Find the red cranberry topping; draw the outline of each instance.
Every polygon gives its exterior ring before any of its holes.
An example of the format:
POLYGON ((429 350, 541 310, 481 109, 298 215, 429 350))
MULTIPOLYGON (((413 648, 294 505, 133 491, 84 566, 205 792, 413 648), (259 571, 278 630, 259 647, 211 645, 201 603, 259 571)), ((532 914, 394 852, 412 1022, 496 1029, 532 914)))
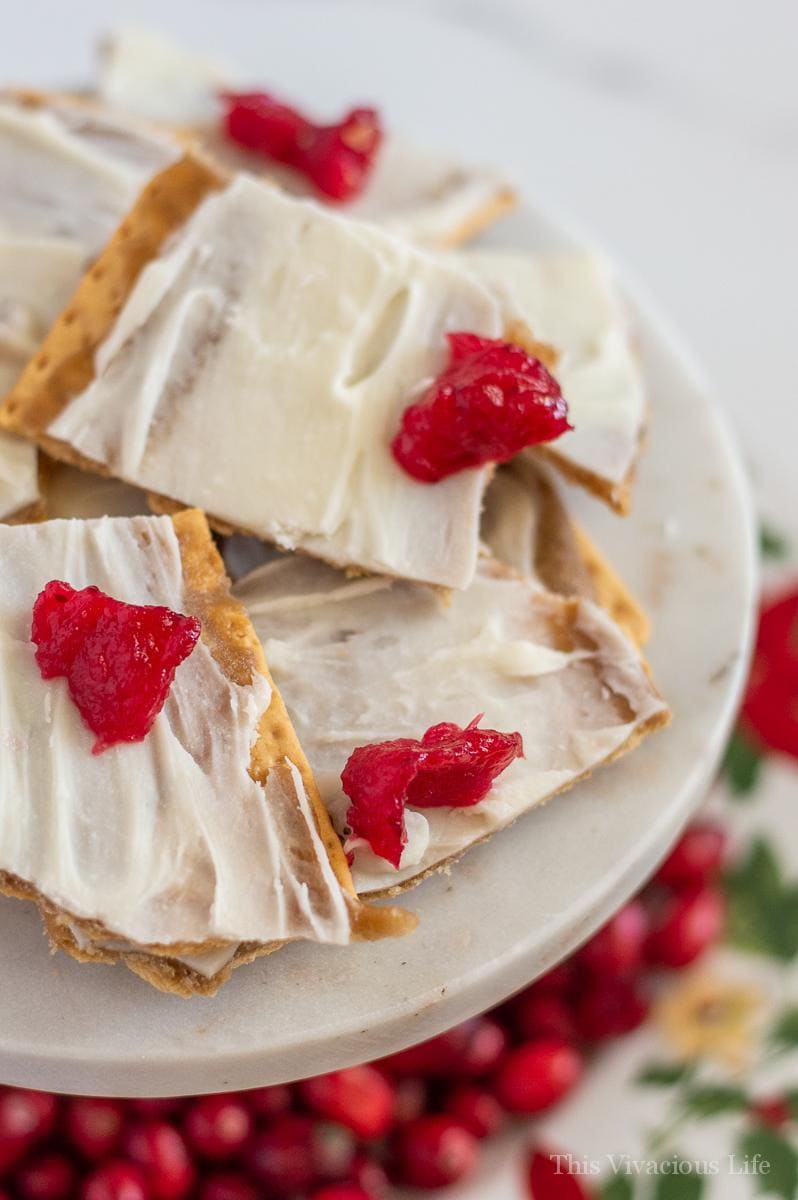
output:
POLYGON ((68 680, 69 693, 86 725, 97 737, 91 753, 98 754, 116 743, 143 741, 164 705, 177 668, 194 649, 202 629, 198 618, 182 616, 165 607, 131 605, 109 597, 94 586, 77 591, 66 583, 51 580, 39 595, 34 605, 31 635, 41 676, 46 680, 63 676, 68 680))
POLYGON ((582 1058, 574 1047, 561 1039, 549 1038, 522 1044, 508 1054, 499 1068, 494 1083, 495 1092, 499 1101, 507 1111, 519 1114, 533 1114, 549 1109, 563 1098, 578 1081, 582 1073, 582 1058))
POLYGON ((175 1127, 164 1122, 154 1121, 132 1127, 128 1132, 125 1142, 126 1155, 142 1170, 150 1192, 154 1200, 183 1200, 193 1186, 195 1173, 183 1138, 175 1127))
POLYGON ((541 362, 516 345, 467 333, 449 333, 450 362, 419 401, 404 410, 400 428, 390 447, 397 462, 409 475, 422 482, 433 483, 465 469, 507 461, 526 447, 553 440, 569 429, 567 406, 556 380, 541 362))
POLYGON ((356 748, 350 756, 341 775, 343 790, 352 802, 347 814, 347 821, 354 837, 365 840, 374 852, 397 868, 407 839, 404 812, 407 802, 418 807, 470 807, 484 798, 496 777, 516 758, 523 755, 522 735, 478 728, 479 715, 465 729, 449 722, 433 726, 419 740, 403 738, 356 748))
POLYGON ((358 1066, 302 1081, 299 1085, 299 1092, 305 1104, 315 1112, 346 1127, 362 1139, 375 1139, 385 1134, 391 1126, 394 1108, 394 1089, 385 1076, 371 1066, 358 1066))
POLYGON ((415 1187, 438 1188, 447 1186, 469 1175, 477 1164, 478 1148, 476 1140, 459 1122, 446 1115, 426 1115, 404 1127, 398 1133, 395 1147, 398 1173, 402 1182, 415 1187))
POLYGON ((352 109, 339 122, 329 125, 315 124, 295 109, 262 92, 241 94, 225 94, 222 98, 226 106, 223 121, 227 135, 238 144, 288 166, 305 175, 324 196, 337 201, 351 200, 363 190, 373 168, 383 135, 379 115, 374 109, 362 107, 352 109))

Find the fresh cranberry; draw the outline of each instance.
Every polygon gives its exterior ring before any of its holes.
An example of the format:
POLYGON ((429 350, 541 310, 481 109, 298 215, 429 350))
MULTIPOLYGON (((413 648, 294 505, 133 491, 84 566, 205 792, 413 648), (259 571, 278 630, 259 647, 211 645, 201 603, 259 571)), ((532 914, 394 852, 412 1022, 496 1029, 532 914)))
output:
POLYGON ((727 840, 726 832, 714 822, 703 821, 695 823, 683 834, 657 872, 654 880, 664 886, 677 889, 707 882, 720 870, 724 863, 727 840))
POLYGON ((145 738, 165 702, 177 668, 193 650, 202 631, 198 618, 182 616, 165 607, 131 605, 112 598, 93 586, 77 591, 66 583, 51 580, 38 596, 34 604, 31 638, 36 647, 36 660, 44 680, 65 676, 69 693, 87 727, 97 736, 91 753, 97 754, 118 743, 137 742, 145 738))
POLYGON ((311 1200, 374 1200, 373 1196, 357 1185, 346 1183, 322 1187, 312 1193, 311 1200))
POLYGON ((212 1160, 221 1160, 233 1158, 248 1141, 252 1127, 252 1119, 249 1111, 237 1096, 207 1095, 197 1099, 191 1104, 184 1117, 183 1127, 186 1138, 194 1150, 203 1157, 212 1160))
POLYGON ((575 1036, 575 1026, 571 1006, 556 992, 537 991, 530 989, 514 999, 511 1003, 509 1010, 512 1021, 519 1035, 525 1040, 552 1036, 571 1041, 575 1036))
POLYGON ((20 1200, 68 1200, 74 1194, 75 1172, 70 1160, 64 1154, 53 1152, 36 1157, 25 1164, 18 1171, 14 1180, 15 1193, 20 1200))
POLYGON ((395 1123, 400 1124, 413 1120, 424 1112, 427 1106, 428 1090, 423 1080, 414 1076, 408 1076, 396 1080, 393 1118, 395 1123))
POLYGON ((578 970, 573 957, 561 962, 535 981, 528 990, 549 993, 553 992, 562 995, 571 991, 578 980, 578 970))
POLYGON ((426 1115, 402 1128, 397 1134, 395 1151, 398 1175, 402 1182, 411 1186, 433 1189, 444 1187, 464 1178, 474 1170, 478 1156, 477 1140, 457 1121, 446 1115, 426 1115))
POLYGON ((454 1087, 447 1097, 445 1103, 446 1112, 465 1127, 475 1138, 482 1139, 492 1136, 500 1129, 504 1119, 504 1113, 496 1097, 485 1088, 474 1084, 463 1083, 454 1087))
POLYGON ((571 1174, 568 1168, 566 1155, 558 1155, 548 1151, 536 1150, 531 1155, 529 1160, 528 1179, 530 1200, 590 1200, 591 1194, 583 1185, 579 1178, 571 1174))
POLYGON ((72 1097, 67 1101, 65 1117, 65 1133, 70 1144, 86 1158, 97 1160, 110 1156, 117 1148, 123 1128, 123 1113, 122 1102, 108 1098, 72 1097))
POLYGON ((581 1038, 591 1041, 599 1041, 628 1033, 643 1023, 648 1011, 648 1005, 634 982, 620 978, 607 977, 588 985, 576 1002, 574 1011, 576 1027, 581 1038))
POLYGON ((449 333, 450 362, 419 400, 403 412, 400 427, 390 446, 396 462, 415 480, 433 484, 455 473, 489 463, 504 463, 527 447, 550 441, 570 429, 567 407, 558 384, 544 364, 516 345, 467 333, 449 333))
POLYGON ((364 1152, 360 1151, 355 1155, 347 1177, 348 1181, 358 1186, 375 1200, 387 1200, 390 1186, 385 1170, 377 1159, 364 1152))
POLYGON ((376 854, 398 867, 407 837, 404 816, 406 803, 420 808, 441 806, 462 807, 474 805, 486 796, 494 781, 523 751, 521 734, 478 728, 481 715, 464 728, 451 723, 441 723, 428 729, 420 740, 405 738, 357 747, 350 756, 341 774, 342 789, 351 801, 346 818, 354 840, 365 840, 376 854))
POLYGON ((241 1099, 249 1108, 255 1116, 268 1120, 286 1113, 291 1109, 292 1103, 291 1089, 285 1085, 273 1085, 246 1091, 239 1094, 241 1099))
POLYGON ((127 1155, 143 1172, 154 1200, 182 1200, 192 1188, 195 1174, 184 1139, 175 1127, 164 1122, 153 1121, 132 1127, 127 1133, 124 1144, 127 1155))
POLYGON ((392 1075, 402 1077, 418 1075, 423 1078, 479 1078, 493 1070, 503 1055, 507 1042, 506 1035, 500 1025, 487 1015, 469 1020, 434 1038, 382 1059, 380 1064, 392 1075))
POLYGON ((354 1156, 354 1148, 345 1129, 337 1130, 333 1127, 320 1128, 313 1117, 289 1112, 254 1135, 246 1154, 247 1167, 267 1191, 282 1196, 291 1195, 296 1192, 304 1192, 315 1184, 336 1176, 345 1177, 354 1156), (336 1149, 335 1138, 343 1137, 336 1149))
POLYGON ((383 137, 379 117, 375 109, 359 107, 348 112, 340 122, 326 126, 315 124, 295 109, 264 93, 226 94, 222 98, 226 106, 223 121, 228 136, 237 143, 303 173, 324 196, 339 201, 351 199, 362 191, 371 173, 383 137))
POLYGON ((119 1160, 104 1163, 93 1171, 83 1183, 80 1194, 82 1200, 152 1200, 153 1195, 148 1186, 141 1170, 130 1162, 119 1160))
POLYGON ((231 1171, 214 1174, 205 1179, 199 1190, 199 1200, 261 1200, 262 1193, 243 1175, 231 1171))
POLYGON ((351 1131, 338 1123, 319 1120, 315 1125, 313 1137, 313 1158, 316 1176, 321 1182, 337 1182, 349 1179, 356 1150, 356 1139, 351 1131))
POLYGON ((655 919, 646 947, 648 959, 656 965, 680 969, 692 962, 721 936, 725 923, 725 906, 722 894, 716 887, 704 886, 673 895, 664 904, 655 919))
POLYGON ((761 1123, 775 1130, 780 1130, 793 1120, 791 1106, 785 1098, 777 1096, 770 1098, 764 1098, 753 1102, 748 1110, 752 1116, 761 1123))
POLYGON ((143 1118, 167 1120, 182 1111, 185 1103, 181 1097, 148 1097, 146 1098, 137 1098, 124 1101, 126 1108, 143 1118))
POLYGON ((632 973, 642 964, 649 923, 646 910, 640 900, 634 899, 625 904, 579 951, 579 961, 593 974, 601 976, 612 976, 632 973))
POLYGON ((383 1074, 371 1066, 357 1066, 306 1080, 299 1084, 299 1093, 306 1106, 312 1110, 350 1129, 361 1139, 374 1139, 382 1136, 391 1126, 395 1100, 393 1087, 383 1074))
POLYGON ((522 1044, 508 1053, 498 1070, 494 1082, 495 1094, 504 1108, 512 1113, 532 1114, 544 1111, 555 1105, 575 1086, 582 1074, 582 1058, 574 1047, 562 1039, 548 1038, 522 1044))
POLYGON ((761 609, 753 662, 741 714, 741 722, 744 732, 755 745, 782 753, 794 758, 798 757, 798 715, 795 710, 798 685, 798 589, 767 599, 761 609))
POLYGON ((4 1087, 0 1092, 0 1174, 12 1167, 36 1144, 48 1136, 54 1126, 57 1110, 57 1102, 54 1096, 44 1092, 4 1087))

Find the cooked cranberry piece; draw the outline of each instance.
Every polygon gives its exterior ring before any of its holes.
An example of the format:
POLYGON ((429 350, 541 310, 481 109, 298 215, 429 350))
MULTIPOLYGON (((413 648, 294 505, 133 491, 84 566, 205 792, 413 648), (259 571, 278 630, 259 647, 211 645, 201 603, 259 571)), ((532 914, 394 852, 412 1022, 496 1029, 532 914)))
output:
POLYGON ((121 1101, 109 1098, 71 1097, 67 1102, 65 1118, 65 1133, 70 1144, 86 1158, 97 1160, 110 1156, 117 1148, 123 1128, 123 1107, 121 1101))
POLYGON ((383 137, 379 115, 374 109, 362 107, 353 108, 339 122, 326 126, 313 123, 295 109, 262 92, 243 94, 224 94, 224 127, 229 137, 240 145, 290 167, 306 176, 324 196, 337 201, 351 200, 363 190, 372 171, 383 137))
POLYGON ((548 442, 570 429, 567 406, 557 382, 544 365, 517 345, 468 333, 449 333, 450 361, 419 400, 404 410, 399 431, 390 445, 395 459, 406 472, 421 482, 434 483, 463 470, 507 461, 527 447, 548 442))
POLYGON ((382 1073, 370 1066, 357 1066, 303 1081, 299 1085, 299 1092, 305 1104, 315 1112, 346 1127, 362 1139, 374 1139, 382 1136, 392 1125, 395 1098, 394 1089, 382 1073))
POLYGON ((659 869, 655 877, 656 882, 670 888, 678 888, 705 883, 720 870, 724 863, 727 840, 725 831, 715 823, 708 820, 695 823, 685 831, 659 869))
POLYGON ((647 942, 647 956, 653 964, 675 968, 684 967, 693 961, 720 937, 725 924, 725 905, 722 893, 717 888, 706 886, 675 894, 665 903, 657 917, 647 942))
POLYGON ((125 1153, 143 1173, 150 1192, 154 1200, 183 1200, 193 1186, 195 1174, 184 1139, 175 1127, 164 1122, 153 1121, 134 1126, 127 1132, 124 1142, 125 1153))
POLYGON ((447 722, 429 728, 420 740, 405 738, 358 747, 351 754, 341 774, 342 788, 352 802, 346 815, 354 838, 366 840, 373 852, 398 868, 407 837, 404 816, 407 802, 419 807, 453 806, 458 807, 472 806, 484 798, 495 780, 523 750, 521 735, 478 728, 479 716, 464 728, 447 722))
POLYGON ((447 1186, 469 1175, 475 1167, 478 1157, 478 1146, 474 1137, 457 1121, 446 1115, 427 1115, 405 1126, 398 1132, 395 1144, 397 1171, 401 1181, 411 1186, 434 1189, 447 1186))
POLYGON ((499 1101, 507 1111, 520 1114, 532 1114, 544 1111, 554 1106, 571 1090, 581 1077, 583 1065, 581 1056, 573 1046, 560 1039, 548 1038, 525 1043, 510 1051, 498 1069, 494 1082, 494 1090, 499 1101))
POLYGON ((185 617, 165 607, 132 605, 116 600, 91 586, 78 591, 60 581, 49 582, 34 603, 31 635, 41 676, 46 680, 62 676, 67 679, 69 692, 86 725, 97 736, 92 752, 97 754, 118 743, 143 741, 164 705, 177 668, 193 650, 200 636, 200 622, 194 617, 185 617))
POLYGON ((248 1141, 252 1127, 252 1120, 249 1111, 238 1096, 208 1095, 196 1099, 187 1110, 183 1124, 185 1135, 192 1148, 203 1157, 213 1160, 221 1160, 233 1158, 248 1141))

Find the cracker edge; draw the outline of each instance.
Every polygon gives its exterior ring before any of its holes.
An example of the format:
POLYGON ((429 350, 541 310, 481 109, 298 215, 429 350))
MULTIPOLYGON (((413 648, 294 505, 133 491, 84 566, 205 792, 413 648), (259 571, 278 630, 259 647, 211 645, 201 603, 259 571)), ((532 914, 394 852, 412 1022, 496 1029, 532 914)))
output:
MULTIPOLYGON (((244 606, 232 596, 222 560, 211 537, 206 518, 200 510, 185 509, 172 518, 180 549, 187 610, 202 618, 202 638, 223 673, 232 681, 246 686, 256 671, 265 675, 272 689, 271 702, 261 719, 249 769, 252 778, 263 786, 271 769, 281 769, 285 759, 290 759, 302 775, 318 832, 337 879, 347 897, 353 937, 356 941, 403 935, 417 926, 415 916, 398 908, 372 905, 357 898, 345 855, 322 802, 315 780, 279 693, 269 673, 263 650, 244 606)), ((95 920, 79 918, 56 905, 31 884, 7 872, 0 872, 0 893, 37 904, 53 949, 61 949, 80 962, 122 963, 159 990, 186 997, 194 995, 213 995, 237 967, 280 948, 285 942, 259 944, 251 941, 240 943, 231 962, 210 978, 177 961, 174 954, 194 954, 223 947, 229 943, 211 939, 204 943, 156 944, 122 952, 94 944, 98 941, 119 939, 120 935, 95 920), (86 933, 87 945, 78 946, 70 925, 86 933)))

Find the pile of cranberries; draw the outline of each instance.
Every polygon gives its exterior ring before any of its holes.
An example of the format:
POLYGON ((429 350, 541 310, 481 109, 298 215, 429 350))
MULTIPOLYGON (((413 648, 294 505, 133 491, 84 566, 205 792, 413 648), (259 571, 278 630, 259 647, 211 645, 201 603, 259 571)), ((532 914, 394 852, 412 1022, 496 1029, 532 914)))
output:
MULTIPOLYGON (((467 1176, 476 1167, 482 1142, 510 1120, 546 1113, 579 1082, 591 1051, 600 1043, 636 1028, 645 1018, 653 976, 662 968, 682 968, 697 958, 722 933, 725 905, 717 882, 725 853, 725 835, 716 825, 704 821, 689 828, 647 888, 618 912, 580 951, 492 1013, 475 1018, 429 1041, 372 1063, 284 1086, 188 1099, 123 1100, 56 1096, 11 1088, 0 1089, 0 1200, 305 1200, 387 1200, 393 1184, 436 1190, 467 1176)), ((553 1200, 562 1194, 562 1176, 552 1177, 543 1153, 531 1157, 529 1175, 531 1200, 553 1200)))

